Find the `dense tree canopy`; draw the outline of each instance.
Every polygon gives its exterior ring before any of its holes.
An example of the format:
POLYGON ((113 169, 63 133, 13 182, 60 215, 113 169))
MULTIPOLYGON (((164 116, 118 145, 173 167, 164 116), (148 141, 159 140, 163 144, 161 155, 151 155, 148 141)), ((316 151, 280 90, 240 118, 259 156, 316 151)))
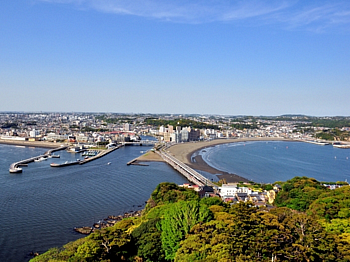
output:
POLYGON ((70 243, 61 248, 53 248, 46 253, 33 259, 34 262, 45 261, 57 262, 62 261, 154 261, 163 262, 170 261, 235 261, 239 262, 248 261, 350 261, 350 216, 349 211, 350 187, 346 186, 333 190, 325 188, 316 180, 305 177, 297 177, 282 183, 282 190, 278 193, 277 206, 271 209, 255 207, 251 202, 242 202, 231 205, 223 202, 218 198, 206 198, 200 199, 195 191, 179 187, 172 183, 161 183, 153 192, 141 217, 124 219, 112 227, 98 230, 87 237, 70 243))

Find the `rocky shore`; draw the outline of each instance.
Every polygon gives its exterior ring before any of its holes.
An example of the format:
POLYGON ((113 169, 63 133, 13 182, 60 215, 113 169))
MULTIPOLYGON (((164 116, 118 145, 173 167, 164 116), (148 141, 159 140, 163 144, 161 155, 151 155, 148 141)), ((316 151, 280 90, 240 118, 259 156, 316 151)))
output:
POLYGON ((137 217, 141 216, 142 210, 139 210, 135 211, 131 211, 127 212, 122 215, 115 216, 111 215, 101 221, 99 221, 95 223, 91 226, 75 227, 74 230, 75 231, 82 234, 86 234, 87 235, 100 229, 113 226, 124 218, 137 217))

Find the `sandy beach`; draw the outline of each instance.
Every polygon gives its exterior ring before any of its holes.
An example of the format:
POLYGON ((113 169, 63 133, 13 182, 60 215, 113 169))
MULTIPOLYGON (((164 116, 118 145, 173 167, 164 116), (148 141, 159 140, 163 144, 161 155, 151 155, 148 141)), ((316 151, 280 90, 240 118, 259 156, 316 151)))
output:
POLYGON ((239 181, 248 182, 250 179, 216 169, 208 165, 199 155, 194 157, 195 162, 191 162, 191 156, 196 152, 205 148, 211 147, 216 145, 223 144, 240 142, 257 141, 291 141, 283 138, 246 138, 244 139, 219 139, 208 141, 193 142, 177 144, 169 147, 167 151, 172 155, 195 170, 199 170, 207 172, 213 174, 217 174, 219 179, 225 179, 228 183, 241 182, 239 181))
POLYGON ((47 148, 56 148, 60 147, 62 143, 56 143, 41 141, 26 141, 8 140, 0 139, 0 144, 4 144, 18 146, 36 147, 47 148))

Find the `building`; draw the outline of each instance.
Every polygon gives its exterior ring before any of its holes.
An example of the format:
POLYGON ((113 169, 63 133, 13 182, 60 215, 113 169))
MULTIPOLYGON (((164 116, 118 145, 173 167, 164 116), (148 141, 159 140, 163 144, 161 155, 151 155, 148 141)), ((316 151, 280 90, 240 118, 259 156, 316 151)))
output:
POLYGON ((33 130, 29 132, 29 136, 33 138, 34 138, 40 135, 40 131, 38 130, 33 129, 33 130))
POLYGON ((123 126, 123 130, 126 131, 131 131, 131 125, 129 123, 125 123, 123 126))

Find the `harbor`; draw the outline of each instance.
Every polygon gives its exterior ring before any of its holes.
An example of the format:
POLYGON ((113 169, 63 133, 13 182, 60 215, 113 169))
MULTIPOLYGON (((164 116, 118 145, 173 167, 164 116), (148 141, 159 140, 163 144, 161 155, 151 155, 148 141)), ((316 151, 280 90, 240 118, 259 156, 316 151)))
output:
MULTIPOLYGON (((81 154, 86 157, 80 160, 79 158, 74 161, 66 161, 62 163, 51 163, 50 166, 53 167, 62 167, 74 165, 82 165, 102 157, 125 145, 121 144, 104 150, 86 150, 81 154)), ((52 153, 60 150, 64 150, 68 148, 68 146, 60 146, 60 147, 48 150, 44 154, 16 162, 11 164, 9 170, 10 173, 22 173, 23 171, 21 167, 24 166, 28 166, 28 163, 35 162, 39 162, 47 160, 49 158, 59 158, 59 156, 52 153)))
POLYGON ((61 167, 73 165, 78 165, 76 164, 82 165, 97 159, 102 157, 120 148, 120 147, 124 147, 123 146, 122 144, 105 150, 98 151, 96 150, 92 150, 91 154, 87 151, 86 151, 81 155, 85 156, 83 155, 87 156, 83 159, 82 160, 78 159, 75 161, 67 161, 63 163, 59 164, 55 163, 51 163, 50 166, 53 167, 61 167))
POLYGON ((29 163, 38 161, 40 159, 46 159, 50 157, 57 157, 57 155, 53 155, 54 152, 62 150, 64 150, 69 146, 60 146, 60 147, 48 150, 44 154, 16 162, 11 164, 9 170, 10 173, 22 173, 23 169, 19 166, 27 166, 28 164, 29 163))

